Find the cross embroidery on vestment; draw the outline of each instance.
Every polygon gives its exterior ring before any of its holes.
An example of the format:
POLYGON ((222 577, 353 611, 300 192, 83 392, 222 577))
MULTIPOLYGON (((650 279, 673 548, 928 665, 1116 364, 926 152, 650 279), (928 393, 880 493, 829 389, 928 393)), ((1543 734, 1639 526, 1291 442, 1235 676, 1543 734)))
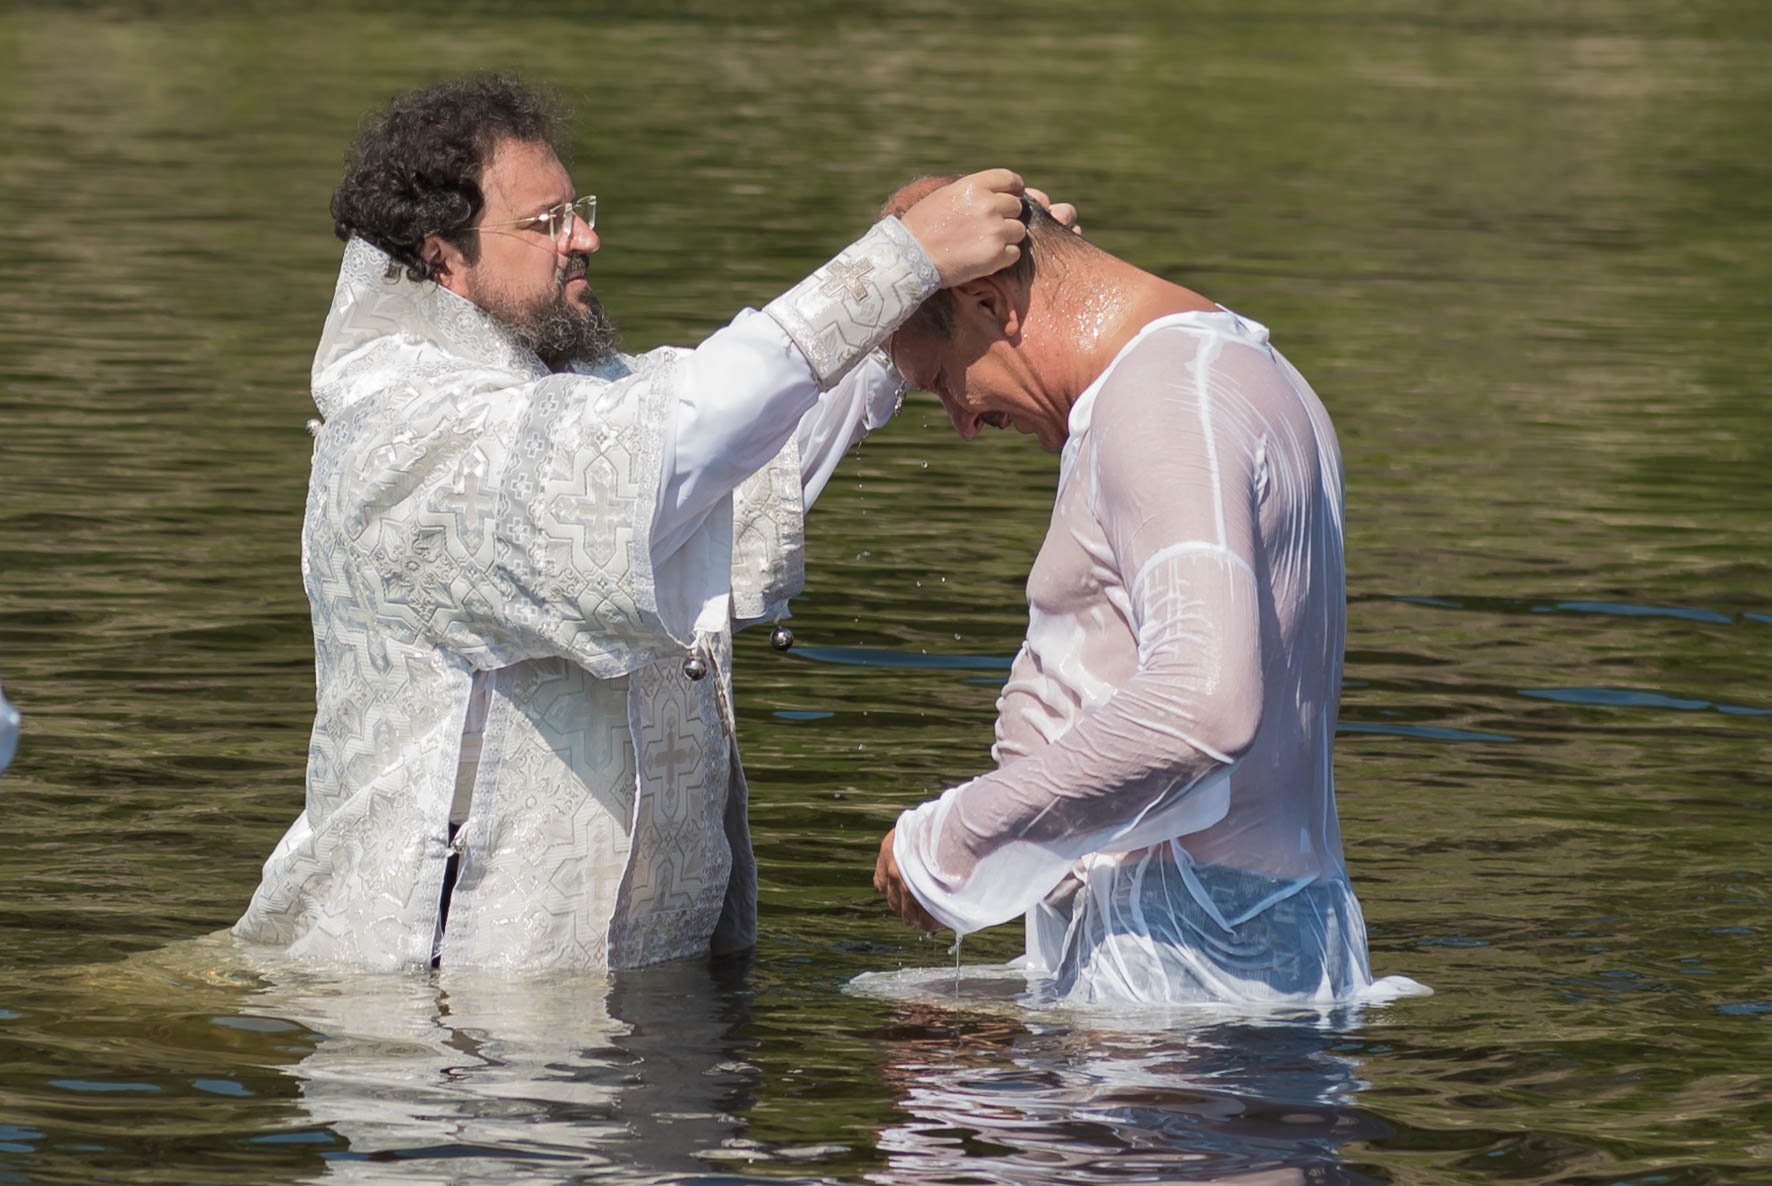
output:
POLYGON ((687 726, 679 721, 675 713, 667 714, 664 722, 666 743, 661 743, 656 753, 663 761, 665 770, 680 783, 687 783, 700 768, 701 746, 685 735, 687 726))
POLYGON ((832 297, 842 290, 853 300, 863 300, 868 294, 868 288, 862 281, 875 269, 872 261, 863 259, 851 262, 839 260, 828 265, 829 278, 820 286, 820 293, 832 297))
POLYGON ((496 512, 497 500, 494 493, 480 488, 478 475, 471 471, 464 476, 461 492, 449 491, 438 500, 442 509, 453 512, 457 516, 459 524, 458 530, 465 532, 470 521, 482 515, 496 512))

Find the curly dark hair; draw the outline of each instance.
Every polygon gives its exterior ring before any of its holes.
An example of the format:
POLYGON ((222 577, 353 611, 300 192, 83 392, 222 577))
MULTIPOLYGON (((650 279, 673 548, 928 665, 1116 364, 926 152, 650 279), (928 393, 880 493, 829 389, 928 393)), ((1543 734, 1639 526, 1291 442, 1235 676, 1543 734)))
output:
POLYGON ((391 256, 390 277, 403 266, 411 280, 433 279, 435 268, 419 255, 425 236, 437 235, 462 249, 472 262, 478 252, 472 225, 485 204, 479 180, 496 146, 507 139, 546 144, 559 155, 564 115, 554 98, 512 76, 490 75, 444 82, 399 96, 361 131, 347 157, 345 175, 332 196, 330 208, 340 240, 361 237, 391 256))

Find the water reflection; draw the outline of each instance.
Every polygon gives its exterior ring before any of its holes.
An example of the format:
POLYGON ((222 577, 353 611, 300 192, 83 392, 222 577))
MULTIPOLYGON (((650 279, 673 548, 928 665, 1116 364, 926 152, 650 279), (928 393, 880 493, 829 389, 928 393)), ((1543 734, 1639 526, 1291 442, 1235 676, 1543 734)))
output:
POLYGON ((294 1115, 281 1127, 281 1142, 306 1143, 324 1168, 303 1179, 315 1183, 650 1181, 696 1178, 725 1167, 844 1168, 871 1182, 1095 1183, 1135 1178, 1176 1182, 1367 1183, 1380 1180, 1346 1163, 1346 1146, 1392 1138, 1392 1126, 1359 1107, 1358 1007, 1264 1015, 1171 1011, 1163 1015, 1030 1014, 1015 1003, 1005 982, 971 970, 961 982, 922 982, 915 992, 883 1004, 884 1024, 857 1021, 891 1105, 874 1133, 874 1151, 836 1145, 795 1148, 752 1138, 748 1114, 763 1092, 749 961, 683 962, 616 974, 528 979, 457 969, 427 977, 338 975, 295 966, 255 965, 258 984, 233 1010, 240 1026, 280 1034, 282 1049, 307 1051, 280 1069, 295 1084, 294 1115))
POLYGON ((1357 1019, 1348 1012, 1306 1018, 1221 1020, 1144 1031, 959 1017, 938 1005, 905 1003, 878 1037, 888 1051, 885 1075, 906 1118, 882 1132, 878 1148, 889 1164, 868 1180, 884 1183, 947 1181, 1078 1184, 1136 1179, 1171 1182, 1370 1183, 1379 1180, 1345 1164, 1342 1150, 1350 1143, 1391 1137, 1391 1126, 1353 1106, 1362 1083, 1354 1060, 1335 1051, 1357 1019))
POLYGON ((18 711, 6 700, 3 690, 0 690, 0 770, 10 764, 15 751, 20 721, 18 711))
MULTIPOLYGON (((1085 1135, 1143 1177, 1357 1172, 1401 1181, 1759 1181, 1772 1157, 1766 814, 1772 810, 1772 418, 1765 415, 1765 326, 1772 320, 1765 6, 1744 3, 1114 5, 1113 20, 1046 3, 1017 11, 939 5, 0 5, 0 676, 26 717, 22 747, 0 782, 0 1179, 239 1184, 364 1178, 1056 1174, 1068 1107, 1092 1126, 1085 1135), (1052 504, 1050 458, 1018 443, 963 444, 924 395, 848 461, 814 512, 798 646, 786 661, 741 637, 739 710, 763 868, 764 969, 746 1042, 746 992, 677 969, 539 1001, 423 982, 359 1028, 345 986, 221 982, 139 973, 120 954, 227 925, 258 878, 258 864, 289 821, 312 725, 312 654, 296 545, 309 446, 306 371, 340 249, 324 217, 349 132, 388 95, 448 74, 519 62, 583 116, 577 162, 611 206, 597 286, 637 344, 691 343, 722 313, 768 300, 914 170, 1001 161, 1085 204, 1085 219, 1106 247, 1195 281, 1281 333, 1334 409, 1348 470, 1351 611, 1343 732, 1336 763, 1351 864, 1379 960, 1441 990, 1390 1010, 1383 1038, 1357 1053, 1347 1089, 1299 1111, 1363 1125, 1382 1112, 1398 1134, 1355 1148, 1336 1128, 1304 1124, 1263 1169, 1271 1082, 1209 1075, 1248 1042, 1251 1074, 1279 1077, 1287 1059, 1264 1035, 1167 1033, 1187 1096, 1109 1078, 1141 1063, 1127 1037, 1066 1039, 969 1008, 917 1030, 907 1006, 837 997, 834 980, 906 957, 865 873, 899 809, 976 770, 989 739, 1000 667, 1026 626, 1022 585, 1052 504), (286 1070, 345 1066, 351 1051, 397 1082, 355 1084, 286 1070), (1161 1175, 1135 1170, 1163 1125, 1175 1152, 1161 1175), (673 1075, 700 1120, 662 1119, 673 1075), (970 1098, 978 1117, 919 1118, 970 1098)), ((1331 1084, 1337 1043, 1299 1055, 1309 1074, 1331 1084)))
POLYGON ((749 1018, 744 964, 689 962, 620 975, 525 979, 457 969, 432 977, 329 975, 297 969, 271 969, 240 1011, 262 1024, 299 1026, 311 1035, 312 1051, 284 1071, 299 1082, 298 1101, 312 1139, 341 1144, 325 1154, 326 1171, 309 1181, 507 1183, 617 1175, 629 1181, 664 1174, 706 1172, 705 1160, 741 1141, 739 1119, 754 1098, 757 1071, 745 1061, 741 1031, 749 1018))

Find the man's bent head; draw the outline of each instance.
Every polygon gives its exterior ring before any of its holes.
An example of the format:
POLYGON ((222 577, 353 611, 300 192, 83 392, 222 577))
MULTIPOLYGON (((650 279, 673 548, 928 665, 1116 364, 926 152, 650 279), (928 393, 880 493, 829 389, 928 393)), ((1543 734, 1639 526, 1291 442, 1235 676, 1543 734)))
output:
POLYGON ((350 152, 346 174, 333 196, 332 211, 340 238, 361 237, 380 249, 414 281, 431 280, 482 307, 553 369, 602 360, 617 349, 614 327, 585 280, 587 258, 599 243, 587 220, 570 210, 551 224, 546 214, 577 197, 559 157, 562 116, 550 98, 514 79, 490 76, 443 83, 401 96, 365 128, 350 152))
MULTIPOLYGON (((887 350, 907 382, 937 394, 960 435, 970 439, 983 427, 1013 428, 1036 436, 1044 447, 1056 450, 1065 439, 1068 403, 1041 381, 1034 351, 1024 351, 1024 332, 1037 283, 1048 289, 1087 253, 1098 251, 1031 199, 1025 197, 1023 219, 1029 229, 1016 262, 996 273, 934 294, 893 334, 887 350)), ((883 215, 900 215, 954 177, 936 176, 915 179, 896 192, 883 207, 883 215)))

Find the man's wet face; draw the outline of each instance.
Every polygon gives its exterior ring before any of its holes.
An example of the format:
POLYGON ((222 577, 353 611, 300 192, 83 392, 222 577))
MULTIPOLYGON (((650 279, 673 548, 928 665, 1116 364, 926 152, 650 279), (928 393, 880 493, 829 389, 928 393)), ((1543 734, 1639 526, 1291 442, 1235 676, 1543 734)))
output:
POLYGON ((595 364, 617 352, 619 345, 615 327, 586 280, 588 257, 599 245, 595 231, 577 220, 569 237, 555 242, 541 229, 508 226, 511 221, 532 217, 576 196, 565 169, 547 145, 508 140, 497 147, 482 174, 481 186, 487 200, 480 221, 489 228, 478 233, 478 257, 462 277, 468 297, 505 325, 552 370, 563 370, 575 363, 595 364))
POLYGON ((1026 399, 996 356, 1009 347, 1004 343, 990 344, 978 339, 962 324, 950 339, 914 320, 891 337, 888 351, 906 382, 937 395, 955 429, 965 440, 975 438, 982 428, 1013 429, 1038 436, 1043 447, 1056 450, 1064 438, 1049 431, 1048 426, 1034 414, 1035 406, 1026 399))

